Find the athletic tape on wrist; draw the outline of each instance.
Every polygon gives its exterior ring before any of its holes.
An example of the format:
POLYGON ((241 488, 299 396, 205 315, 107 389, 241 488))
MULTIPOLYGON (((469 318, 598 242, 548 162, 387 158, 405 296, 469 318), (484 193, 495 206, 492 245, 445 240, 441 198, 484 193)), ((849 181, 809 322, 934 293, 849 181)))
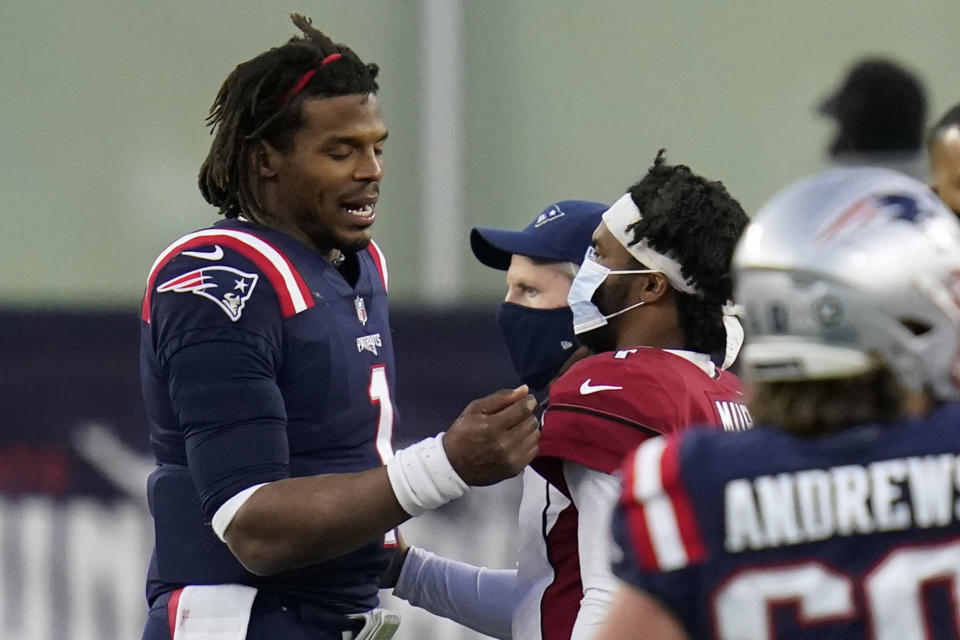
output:
POLYGON ((442 433, 398 451, 386 466, 391 485, 402 508, 412 516, 417 516, 428 510, 434 509, 464 495, 469 488, 454 470, 447 457, 443 446, 442 433))

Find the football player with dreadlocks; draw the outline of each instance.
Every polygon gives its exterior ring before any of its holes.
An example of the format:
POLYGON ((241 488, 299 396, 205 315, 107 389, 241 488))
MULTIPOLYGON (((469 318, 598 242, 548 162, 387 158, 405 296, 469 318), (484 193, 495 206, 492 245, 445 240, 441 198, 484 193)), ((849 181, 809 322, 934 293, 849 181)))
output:
MULTIPOLYGON (((519 379, 544 398, 551 383, 588 352, 578 344, 573 332, 572 313, 566 301, 574 278, 607 205, 592 201, 564 200, 548 206, 522 231, 478 227, 471 230, 471 246, 476 257, 485 265, 506 271, 507 292, 497 318, 519 379)), ((394 595, 430 612, 455 621, 490 637, 538 640, 541 598, 554 580, 553 568, 548 560, 546 542, 559 513, 566 508, 570 501, 529 466, 522 474, 522 493, 518 516, 517 569, 492 570, 439 556, 417 547, 404 548, 402 538, 398 550, 401 555, 382 585, 394 585, 394 595)))
POLYGON ((534 615, 527 616, 528 628, 514 630, 513 638, 592 639, 606 613, 615 585, 606 552, 607 523, 620 487, 614 472, 624 457, 643 440, 661 434, 674 433, 698 422, 731 431, 751 427, 737 377, 727 370, 737 356, 743 334, 731 303, 730 257, 747 219, 739 204, 720 182, 710 181, 692 172, 686 165, 668 165, 661 150, 647 174, 605 212, 593 236, 593 242, 568 295, 577 339, 596 353, 572 366, 551 388, 543 419, 540 454, 532 466, 570 501, 562 511, 545 515, 556 519, 545 538, 554 577, 534 615))
POLYGON ((227 640, 387 638, 398 623, 396 615, 376 609, 378 578, 390 562, 389 535, 400 522, 460 497, 472 485, 490 484, 519 473, 535 454, 538 434, 534 400, 523 386, 475 400, 446 432, 396 452, 392 452, 394 365, 387 305, 388 272, 382 252, 371 239, 383 170, 383 152, 387 134, 376 92, 378 70, 295 14, 293 20, 303 34, 238 66, 223 83, 209 116, 215 135, 198 180, 203 196, 227 218, 211 227, 181 237, 161 253, 151 269, 142 308, 141 373, 152 446, 158 465, 147 486, 157 536, 146 588, 150 611, 143 638, 150 640, 217 638, 227 640))

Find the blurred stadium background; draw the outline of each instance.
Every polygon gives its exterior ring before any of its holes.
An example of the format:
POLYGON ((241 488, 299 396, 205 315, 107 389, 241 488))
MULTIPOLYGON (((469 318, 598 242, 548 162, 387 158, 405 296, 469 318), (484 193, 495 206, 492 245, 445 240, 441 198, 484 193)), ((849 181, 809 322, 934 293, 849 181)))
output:
MULTIPOLYGON (((146 2, 38 0, 0 5, 0 194, 0 637, 21 640, 104 640, 137 638, 145 611, 142 579, 152 536, 141 487, 150 465, 137 378, 137 308, 150 262, 172 239, 216 219, 195 188, 195 176, 210 141, 202 122, 218 86, 233 66, 294 34, 287 12, 310 14, 321 28, 382 67, 381 96, 391 134, 375 236, 390 260, 399 376, 400 444, 444 428, 470 398, 514 381, 493 320, 503 276, 479 265, 469 251, 468 229, 476 224, 521 228, 546 204, 569 197, 612 201, 646 169, 661 146, 672 160, 724 181, 749 212, 785 182, 823 166, 831 127, 814 109, 853 61, 869 53, 890 56, 918 73, 926 84, 931 118, 960 99, 956 78, 957 0, 873 0, 784 2, 681 0, 677 2, 538 0, 303 0, 288 6, 244 0, 146 2)), ((508 568, 514 562, 517 483, 505 483, 403 527, 410 542, 468 561, 508 568)), ((397 640, 478 638, 475 634, 398 605, 406 617, 397 640)))

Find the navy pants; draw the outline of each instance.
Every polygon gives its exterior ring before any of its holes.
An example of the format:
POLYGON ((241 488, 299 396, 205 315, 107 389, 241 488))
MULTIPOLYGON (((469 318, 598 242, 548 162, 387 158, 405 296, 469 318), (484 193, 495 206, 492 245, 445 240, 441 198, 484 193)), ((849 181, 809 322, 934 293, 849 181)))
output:
MULTIPOLYGON (((279 598, 272 594, 262 592, 257 594, 252 609, 246 640, 342 640, 344 631, 349 623, 342 617, 320 611, 316 608, 279 598)), ((170 593, 161 596, 155 601, 149 613, 142 640, 172 640, 176 611, 169 611, 170 593)))

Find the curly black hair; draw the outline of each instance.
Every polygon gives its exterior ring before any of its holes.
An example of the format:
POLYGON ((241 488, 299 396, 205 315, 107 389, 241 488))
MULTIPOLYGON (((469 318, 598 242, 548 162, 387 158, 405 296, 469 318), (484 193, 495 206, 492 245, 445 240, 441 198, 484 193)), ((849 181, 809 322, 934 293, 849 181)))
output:
POLYGON ((698 290, 699 294, 676 293, 676 303, 679 322, 685 338, 685 349, 709 354, 715 362, 722 363, 725 356, 726 337, 722 308, 732 297, 733 286, 730 266, 735 246, 749 220, 738 201, 731 196, 721 182, 708 180, 692 172, 687 165, 667 165, 664 149, 660 149, 653 165, 642 179, 627 189, 643 217, 626 230, 633 233, 632 245, 646 240, 650 247, 679 262, 683 276, 698 290))
POLYGON ((249 156, 262 139, 281 151, 289 151, 295 134, 305 125, 302 108, 304 99, 359 94, 375 94, 378 89, 376 79, 379 69, 376 64, 363 62, 349 47, 336 43, 312 26, 311 19, 292 13, 290 18, 302 34, 237 66, 224 81, 212 105, 207 121, 214 138, 199 174, 199 188, 206 201, 219 208, 220 213, 229 218, 244 214, 256 220, 262 213, 249 181, 249 156), (315 70, 300 91, 292 95, 293 89, 306 73, 315 70), (323 64, 333 54, 341 55, 323 64))

